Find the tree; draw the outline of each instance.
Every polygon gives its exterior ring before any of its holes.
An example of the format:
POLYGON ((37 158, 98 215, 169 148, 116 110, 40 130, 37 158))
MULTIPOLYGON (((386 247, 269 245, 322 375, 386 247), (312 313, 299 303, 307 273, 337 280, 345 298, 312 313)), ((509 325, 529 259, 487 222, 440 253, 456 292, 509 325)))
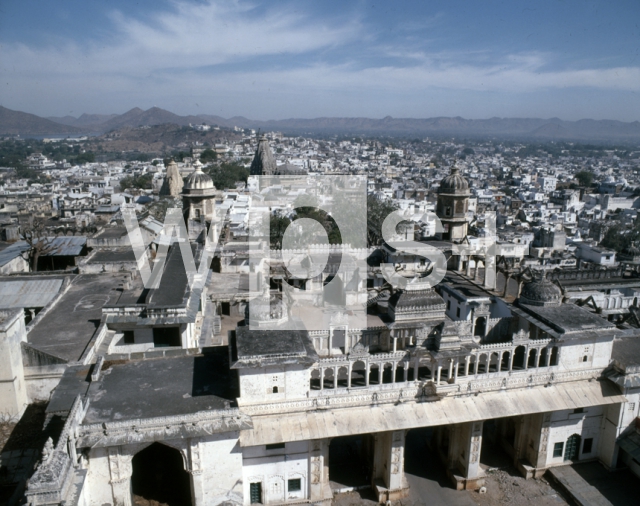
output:
POLYGON ((52 252, 54 248, 51 237, 47 237, 45 222, 39 218, 31 216, 27 225, 23 226, 22 229, 24 239, 30 247, 28 251, 28 261, 32 272, 37 272, 38 268, 38 261, 40 256, 52 252))
POLYGON ((152 189, 153 174, 144 174, 139 176, 127 176, 121 179, 119 185, 121 189, 131 188, 144 189, 152 189))
POLYGON ((579 184, 584 187, 589 187, 591 184, 593 180, 594 175, 592 171, 583 170, 577 173, 576 173, 574 177, 578 180, 579 184))
POLYGON ((387 216, 399 208, 398 206, 388 201, 382 201, 370 195, 367 198, 367 240, 368 246, 378 246, 383 242, 382 231, 382 224, 387 216))
POLYGON ((249 175, 249 170, 243 166, 236 163, 222 163, 220 166, 214 165, 207 168, 206 171, 212 179, 214 184, 217 189, 226 189, 233 188, 236 182, 246 182, 249 175))
POLYGON ((200 155, 200 161, 204 164, 217 160, 217 153, 212 149, 208 148, 203 151, 200 155))
POLYGON ((291 222, 291 220, 277 211, 270 216, 270 244, 272 249, 280 249, 282 246, 282 238, 287 228, 291 222))

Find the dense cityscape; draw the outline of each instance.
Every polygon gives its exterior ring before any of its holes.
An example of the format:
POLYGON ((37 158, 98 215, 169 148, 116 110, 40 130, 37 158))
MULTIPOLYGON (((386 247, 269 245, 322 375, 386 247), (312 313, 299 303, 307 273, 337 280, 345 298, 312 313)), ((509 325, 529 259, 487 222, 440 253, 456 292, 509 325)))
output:
POLYGON ((2 141, 0 288, 3 294, 2 492, 11 505, 24 497, 28 504, 355 504, 411 500, 418 504, 434 492, 446 504, 522 503, 533 496, 540 505, 569 501, 572 476, 564 477, 567 462, 599 462, 616 473, 620 496, 637 483, 635 419, 638 415, 637 372, 640 366, 640 225, 640 150, 636 145, 550 141, 293 134, 203 123, 186 126, 166 124, 118 129, 97 136, 36 138, 5 137, 2 141), (286 239, 302 217, 317 220, 326 233, 291 251, 286 239), (366 207, 366 224, 360 244, 344 244, 345 218, 359 201, 366 207), (196 263, 211 267, 195 285, 179 242, 189 240, 196 263), (169 210, 176 208, 188 230, 186 238, 170 228, 169 210), (440 283, 429 282, 437 262, 433 250, 442 255, 448 269, 440 283), (268 232, 256 235, 255 210, 269 215, 268 232), (385 218, 398 213, 396 239, 384 234, 385 218), (318 272, 295 277, 292 264, 323 266, 318 272), (142 253, 134 251, 130 215, 143 239, 142 253), (146 261, 162 278, 152 287, 142 271, 146 261), (349 190, 348 208, 340 208, 340 186, 349 190), (420 253, 395 239, 430 248, 420 253), (359 417, 364 406, 372 415, 367 423, 359 417))
POLYGON ((637 506, 640 478, 640 6, 638 0, 425 1, 108 0, 0 0, 0 506, 637 506))

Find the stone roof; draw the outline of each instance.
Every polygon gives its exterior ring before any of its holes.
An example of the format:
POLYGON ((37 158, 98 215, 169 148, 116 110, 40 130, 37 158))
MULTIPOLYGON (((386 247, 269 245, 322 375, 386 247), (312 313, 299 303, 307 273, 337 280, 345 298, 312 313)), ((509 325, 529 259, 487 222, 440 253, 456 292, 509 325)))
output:
POLYGON ((537 306, 559 305, 562 301, 562 292, 558 286, 544 277, 542 279, 529 282, 523 286, 519 301, 525 304, 537 306))
POLYGON ((390 298, 388 303, 389 309, 395 320, 404 319, 429 318, 435 316, 444 316, 445 304, 441 296, 431 288, 425 289, 396 291, 390 298))
POLYGON ((459 174, 459 169, 455 166, 451 168, 451 173, 441 180, 438 190, 439 193, 445 193, 449 194, 454 193, 458 193, 467 194, 469 191, 469 185, 467 181, 463 176, 459 174))
POLYGON ((197 160, 194 165, 196 170, 188 177, 185 185, 184 186, 184 190, 188 191, 191 190, 216 190, 212 180, 210 176, 206 174, 202 171, 202 164, 197 160))

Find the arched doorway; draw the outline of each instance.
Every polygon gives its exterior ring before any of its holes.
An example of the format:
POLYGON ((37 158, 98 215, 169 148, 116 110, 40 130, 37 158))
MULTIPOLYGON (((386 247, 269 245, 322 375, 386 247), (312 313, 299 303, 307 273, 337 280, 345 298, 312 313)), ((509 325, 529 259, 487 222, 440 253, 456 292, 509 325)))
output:
POLYGON ((170 506, 192 506, 191 495, 190 476, 184 468, 183 458, 178 450, 159 443, 154 443, 135 455, 132 461, 132 491, 134 495, 149 501, 153 501, 170 506))

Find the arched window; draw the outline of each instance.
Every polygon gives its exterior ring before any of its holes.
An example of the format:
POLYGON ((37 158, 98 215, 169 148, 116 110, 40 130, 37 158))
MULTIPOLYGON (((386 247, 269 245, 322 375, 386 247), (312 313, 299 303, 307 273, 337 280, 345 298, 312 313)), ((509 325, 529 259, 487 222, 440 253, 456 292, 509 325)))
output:
POLYGON ((507 351, 502 354, 502 359, 501 364, 500 371, 507 371, 509 370, 510 352, 507 351))
POLYGON ((393 368, 392 364, 388 363, 387 362, 384 366, 383 373, 383 383, 393 383, 393 368))
POLYGON ((516 370, 524 369, 525 367, 526 350, 524 346, 518 346, 515 350, 514 354, 513 369, 516 370))
POLYGON ((317 369, 315 369, 311 371, 310 380, 310 389, 313 390, 320 390, 320 371, 317 369))
POLYGON ((550 362, 550 366, 556 366, 558 365, 559 357, 559 351, 557 346, 555 346, 551 349, 550 362))
POLYGON ((489 368, 489 372, 497 372, 499 367, 499 357, 498 353, 495 352, 491 354, 490 359, 489 368))
POLYGON ((483 374, 488 372, 487 364, 488 358, 486 354, 481 354, 479 358, 477 369, 477 374, 483 374))
POLYGON ((333 388, 335 379, 334 377, 334 373, 332 368, 326 368, 324 374, 324 388, 333 388))
POLYGON ((338 379, 337 377, 338 383, 338 387, 342 387, 344 388, 348 387, 348 368, 344 366, 338 369, 338 379))
POLYGON ((528 368, 534 368, 536 367, 537 359, 537 349, 534 348, 529 351, 529 355, 527 365, 528 368))
POLYGON ((362 361, 357 361, 352 365, 351 380, 351 386, 354 387, 365 386, 366 382, 365 380, 366 370, 366 364, 362 361))
POLYGON ((370 367, 369 380, 369 384, 372 385, 376 385, 380 384, 380 379, 379 368, 378 364, 371 364, 370 367))
POLYGON ((548 349, 546 348, 542 348, 540 354, 539 362, 539 367, 545 367, 549 364, 547 364, 548 356, 548 349))

